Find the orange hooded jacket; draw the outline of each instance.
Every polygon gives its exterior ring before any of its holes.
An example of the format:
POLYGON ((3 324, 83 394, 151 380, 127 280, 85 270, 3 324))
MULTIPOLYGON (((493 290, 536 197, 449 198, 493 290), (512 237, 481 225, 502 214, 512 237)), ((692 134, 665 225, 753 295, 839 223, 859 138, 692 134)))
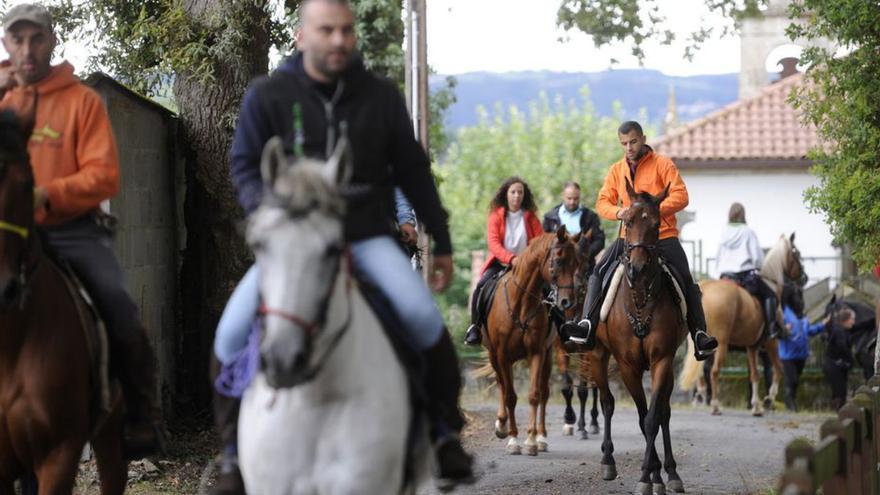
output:
MULTIPOLYGON (((636 192, 647 192, 655 196, 661 194, 666 185, 670 184, 669 196, 660 204, 661 221, 659 239, 671 238, 679 235, 675 214, 685 208, 689 202, 688 192, 673 160, 655 153, 649 146, 649 151, 638 161, 634 180, 625 157, 613 164, 605 178, 603 186, 599 193, 595 209, 600 216, 609 220, 617 220, 617 214, 621 207, 619 201, 624 208, 630 206, 631 202, 626 190, 626 179, 630 180, 636 192)), ((619 236, 624 237, 623 228, 619 236)))
POLYGON ((32 89, 38 94, 35 125, 28 148, 37 186, 45 187, 48 193, 48 208, 35 211, 35 221, 42 225, 57 225, 81 216, 99 207, 101 202, 115 195, 119 188, 119 163, 116 145, 109 118, 101 98, 95 91, 81 83, 75 75, 73 66, 68 61, 52 67, 47 77, 31 86, 11 88, 3 96, 0 107, 12 106, 13 101, 32 98, 32 89))

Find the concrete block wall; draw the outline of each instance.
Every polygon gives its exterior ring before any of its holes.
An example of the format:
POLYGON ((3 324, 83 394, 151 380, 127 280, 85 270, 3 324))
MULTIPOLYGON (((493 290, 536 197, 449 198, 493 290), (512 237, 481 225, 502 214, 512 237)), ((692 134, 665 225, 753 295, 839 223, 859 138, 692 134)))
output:
POLYGON ((110 211, 119 221, 114 247, 124 271, 127 288, 140 310, 140 317, 147 330, 157 356, 161 390, 164 396, 174 389, 174 360, 176 341, 179 259, 179 194, 182 187, 182 171, 177 170, 180 161, 172 155, 174 151, 171 115, 110 82, 98 82, 94 87, 103 97, 109 113, 120 157, 121 171, 121 185, 119 194, 110 201, 110 211))

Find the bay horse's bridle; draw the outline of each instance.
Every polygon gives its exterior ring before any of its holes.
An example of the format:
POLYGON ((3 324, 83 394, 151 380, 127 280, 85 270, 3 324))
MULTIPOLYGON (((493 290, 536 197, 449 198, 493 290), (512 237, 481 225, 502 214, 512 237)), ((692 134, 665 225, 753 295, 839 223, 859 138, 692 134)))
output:
MULTIPOLYGON (((18 283, 16 296, 11 302, 17 303, 19 309, 23 308, 29 288, 29 281, 30 275, 34 273, 39 266, 39 259, 29 274, 25 257, 27 253, 27 243, 32 239, 32 227, 20 225, 15 223, 0 219, 0 232, 7 232, 21 239, 26 244, 19 252, 18 268, 14 278, 18 283)), ((25 153, 23 157, 21 154, 5 155, 0 155, 0 174, 6 169, 6 165, 11 162, 17 163, 23 162, 25 166, 30 167, 28 155, 25 153)), ((0 183, 4 176, 0 175, 0 183)))
MULTIPOLYGON (((648 334, 653 317, 653 308, 657 301, 654 292, 655 285, 661 274, 660 260, 656 252, 658 248, 658 243, 650 243, 638 242, 630 243, 626 241, 624 236, 624 248, 621 254, 621 261, 625 268, 625 277, 630 293, 633 309, 624 302, 624 309, 628 320, 633 329, 635 335, 640 338, 644 338, 648 334), (640 304, 636 299, 637 291, 634 286, 635 282, 634 277, 630 275, 631 271, 629 268, 631 264, 630 253, 637 248, 645 249, 648 259, 647 266, 655 264, 656 268, 651 276, 651 280, 644 289, 644 297, 640 304)), ((629 227, 624 223, 625 233, 629 227)))

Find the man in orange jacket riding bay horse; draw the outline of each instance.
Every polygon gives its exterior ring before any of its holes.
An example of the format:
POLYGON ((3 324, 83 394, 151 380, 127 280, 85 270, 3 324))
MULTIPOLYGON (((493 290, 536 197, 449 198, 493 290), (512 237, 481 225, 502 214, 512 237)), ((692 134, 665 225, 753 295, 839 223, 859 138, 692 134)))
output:
MULTIPOLYGON (((659 241, 655 249, 676 273, 685 297, 688 310, 687 323, 696 348, 695 355, 698 360, 704 360, 712 354, 717 346, 717 341, 707 334, 699 287, 692 280, 686 256, 678 238, 675 214, 687 206, 689 200, 687 190, 674 163, 668 158, 655 153, 647 144, 642 128, 636 121, 623 122, 618 131, 618 136, 625 153, 623 158, 611 166, 597 199, 596 210, 602 217, 611 220, 620 220, 630 205, 629 195, 625 192, 628 180, 636 191, 658 195, 669 185, 669 194, 660 206, 659 241)), ((589 279, 587 297, 583 311, 583 319, 576 324, 570 323, 563 326, 563 332, 569 341, 592 349, 595 345, 596 330, 603 293, 603 281, 609 270, 625 252, 624 232, 621 228, 620 236, 608 249, 589 279)))
MULTIPOLYGON (((22 102, 37 100, 34 131, 27 144, 34 175, 34 214, 50 250, 70 265, 94 300, 107 328, 114 370, 122 383, 127 412, 125 455, 131 459, 143 457, 163 448, 164 441, 157 395, 154 354, 144 328, 138 320, 137 307, 125 289, 121 267, 112 250, 111 230, 100 210, 101 203, 115 195, 119 188, 119 160, 109 118, 100 96, 78 80, 70 63, 50 66, 52 53, 57 43, 51 16, 45 7, 37 4, 20 4, 8 10, 3 17, 3 44, 11 58, 0 63, 0 107, 22 108, 22 102)), ((16 292, 4 288, 3 295, 16 292)))

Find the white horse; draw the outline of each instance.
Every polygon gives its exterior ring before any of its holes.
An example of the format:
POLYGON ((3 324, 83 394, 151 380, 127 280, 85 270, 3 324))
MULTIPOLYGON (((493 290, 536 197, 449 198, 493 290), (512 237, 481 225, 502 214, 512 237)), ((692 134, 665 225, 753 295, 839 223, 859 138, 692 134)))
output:
POLYGON ((264 149, 261 168, 265 183, 269 185, 265 202, 249 219, 246 238, 255 252, 260 271, 265 331, 260 348, 262 369, 243 396, 239 421, 239 463, 248 493, 259 495, 412 493, 425 474, 430 454, 426 437, 417 442, 414 479, 404 482, 409 426, 413 418, 406 376, 380 324, 353 281, 343 239, 343 203, 336 188, 346 181, 351 172, 344 139, 326 164, 306 159, 291 165, 284 155, 280 139, 272 138, 264 149))

